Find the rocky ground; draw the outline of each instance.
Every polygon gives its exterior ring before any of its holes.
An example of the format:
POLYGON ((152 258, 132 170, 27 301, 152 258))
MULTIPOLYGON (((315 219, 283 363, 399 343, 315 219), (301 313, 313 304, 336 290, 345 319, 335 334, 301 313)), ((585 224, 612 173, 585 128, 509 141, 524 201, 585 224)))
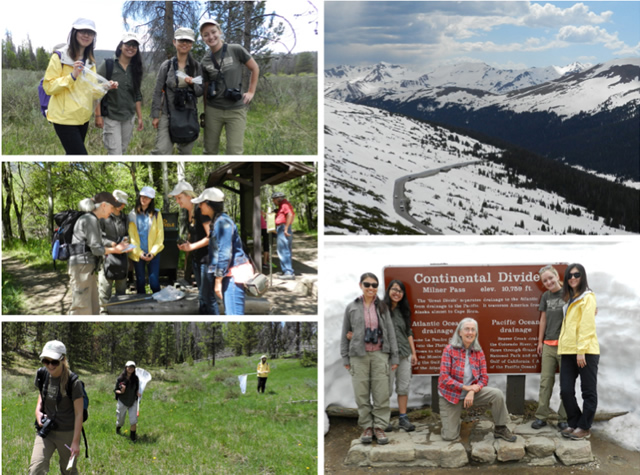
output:
MULTIPOLYGON (((417 460, 402 462, 402 457, 409 457, 406 450, 427 445, 412 445, 416 443, 430 445, 432 450, 441 450, 446 446, 446 455, 440 456, 440 461, 447 460, 455 466, 456 457, 468 456, 470 464, 456 468, 447 468, 448 474, 467 474, 471 472, 504 473, 517 471, 519 475, 554 473, 578 473, 582 472, 623 475, 640 473, 640 452, 629 451, 608 440, 596 428, 588 442, 568 441, 587 447, 591 451, 590 462, 566 466, 559 460, 564 455, 556 449, 555 466, 531 466, 532 458, 515 456, 519 461, 480 463, 471 456, 473 447, 477 451, 482 440, 497 448, 499 458, 501 447, 508 444, 501 441, 494 445, 491 430, 492 424, 488 416, 478 415, 468 418, 462 424, 461 441, 455 444, 436 442, 439 438, 440 424, 438 414, 431 415, 429 411, 419 411, 409 415, 421 433, 405 433, 396 429, 389 435, 391 443, 378 449, 375 440, 369 447, 363 447, 358 440, 361 432, 353 418, 332 417, 329 433, 325 437, 325 474, 397 473, 401 467, 402 473, 431 473, 442 472, 443 468, 411 467, 417 460), (374 464, 384 465, 384 460, 393 460, 394 456, 397 461, 389 463, 387 467, 373 467, 374 464), (424 436, 427 431, 435 442, 428 443, 424 436), (461 451, 463 447, 467 454, 461 451)), ((550 443, 553 451, 558 438, 554 430, 547 429, 538 434, 530 428, 530 419, 515 418, 512 428, 519 434, 518 440, 509 450, 522 450, 534 435, 543 448, 550 443)))

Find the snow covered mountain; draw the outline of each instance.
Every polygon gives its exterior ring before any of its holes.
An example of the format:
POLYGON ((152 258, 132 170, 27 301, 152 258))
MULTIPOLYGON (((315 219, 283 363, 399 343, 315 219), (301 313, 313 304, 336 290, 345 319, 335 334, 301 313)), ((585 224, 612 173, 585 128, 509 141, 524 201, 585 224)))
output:
POLYGON ((381 63, 370 68, 336 68, 327 71, 325 85, 326 97, 371 106, 417 118, 477 131, 552 158, 604 173, 640 181, 640 57, 611 61, 594 66, 575 63, 565 67, 534 68, 520 71, 498 70, 482 63, 465 63, 443 67, 419 76, 401 67, 381 63))
POLYGON ((611 226, 584 207, 573 204, 557 194, 537 188, 528 177, 514 173, 490 158, 501 155, 501 149, 449 130, 375 108, 325 99, 325 234, 411 234, 430 233, 457 234, 555 234, 574 233, 615 234, 626 233, 618 226, 611 226), (396 181, 410 176, 400 193, 396 181), (435 169, 433 176, 419 177, 415 174, 435 169))

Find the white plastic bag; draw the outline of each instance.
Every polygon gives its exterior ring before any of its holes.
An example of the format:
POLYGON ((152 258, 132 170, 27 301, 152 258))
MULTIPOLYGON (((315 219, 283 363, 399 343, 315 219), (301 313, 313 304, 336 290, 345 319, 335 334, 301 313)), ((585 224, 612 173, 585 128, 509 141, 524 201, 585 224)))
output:
MULTIPOLYGON (((202 76, 192 77, 193 83, 200 85, 202 84, 203 80, 202 76)), ((182 71, 177 71, 177 73, 176 73, 179 79, 184 79, 189 76, 182 71)))
POLYGON ((81 73, 76 79, 76 85, 70 91, 70 97, 80 106, 88 110, 93 111, 97 102, 101 100, 110 88, 110 81, 94 72, 90 69, 84 68, 81 73))

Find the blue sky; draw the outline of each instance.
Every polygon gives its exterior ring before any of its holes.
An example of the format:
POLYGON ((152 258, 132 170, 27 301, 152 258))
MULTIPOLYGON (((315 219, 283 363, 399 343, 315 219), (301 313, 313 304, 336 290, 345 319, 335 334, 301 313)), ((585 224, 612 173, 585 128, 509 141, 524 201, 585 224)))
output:
POLYGON ((575 61, 597 63, 619 58, 640 56, 640 1, 607 2, 524 2, 516 1, 494 2, 469 1, 457 2, 405 2, 401 1, 371 2, 338 2, 326 1, 325 6, 325 68, 342 64, 357 65, 375 64, 381 61, 404 65, 418 71, 436 64, 470 61, 482 61, 493 66, 514 69, 554 65, 564 66, 575 61))
MULTIPOLYGON (((115 49, 121 38, 124 31, 121 13, 123 0, 109 0, 105 1, 87 0, 28 0, 26 4, 30 10, 26 10, 20 4, 4 0, 0 8, 0 26, 3 40, 6 30, 10 31, 16 44, 21 44, 29 35, 34 49, 41 46, 51 51, 56 44, 65 43, 73 21, 79 17, 91 18, 95 23, 98 31, 97 48, 111 50, 115 49)), ((320 46, 320 35, 314 35, 315 23, 309 23, 311 16, 298 17, 294 16, 308 11, 313 8, 307 1, 267 0, 266 11, 279 13, 292 23, 296 31, 297 40, 294 48, 294 39, 288 27, 281 41, 287 46, 275 45, 272 50, 282 52, 292 48, 294 53, 305 51, 317 51, 320 46)), ((319 13, 316 18, 321 18, 319 13)))

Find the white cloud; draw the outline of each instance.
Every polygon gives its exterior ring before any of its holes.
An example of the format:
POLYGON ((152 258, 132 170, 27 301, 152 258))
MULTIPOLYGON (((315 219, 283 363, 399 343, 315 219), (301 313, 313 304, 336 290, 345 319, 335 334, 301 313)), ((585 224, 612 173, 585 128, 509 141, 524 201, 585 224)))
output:
POLYGON ((525 26, 534 27, 557 27, 569 24, 600 24, 609 21, 614 12, 608 11, 603 12, 599 15, 591 11, 588 6, 582 3, 577 3, 568 8, 564 9, 551 4, 539 5, 541 4, 531 4, 528 13, 521 18, 521 24, 525 26))
POLYGON ((606 48, 614 51, 615 54, 621 56, 636 56, 640 54, 640 43, 634 46, 627 45, 618 38, 618 32, 611 34, 602 28, 588 25, 580 26, 567 26, 560 28, 557 37, 558 40, 570 43, 602 44, 606 48))

